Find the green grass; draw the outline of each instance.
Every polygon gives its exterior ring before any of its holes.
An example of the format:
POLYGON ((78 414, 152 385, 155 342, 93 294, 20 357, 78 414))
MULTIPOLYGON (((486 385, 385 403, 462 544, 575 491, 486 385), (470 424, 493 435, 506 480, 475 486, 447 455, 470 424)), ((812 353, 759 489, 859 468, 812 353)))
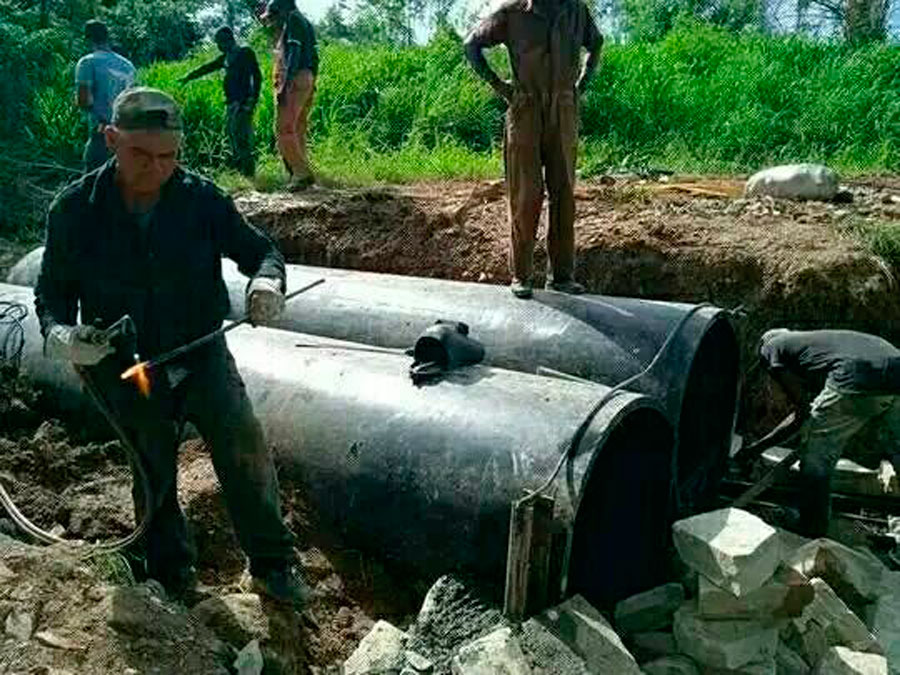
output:
MULTIPOLYGON (((611 45, 605 49, 602 68, 582 102, 580 169, 585 176, 617 168, 658 166, 680 171, 741 173, 779 162, 809 161, 826 162, 846 175, 900 170, 900 61, 890 46, 872 45, 856 49, 802 39, 731 33, 698 24, 682 26, 660 42, 611 45)), ((310 129, 311 158, 319 171, 331 180, 356 183, 499 175, 504 105, 475 77, 465 62, 459 39, 445 35, 424 48, 324 46, 310 129)), ((222 171, 226 154, 221 76, 212 76, 181 87, 176 79, 215 53, 209 49, 184 62, 158 64, 140 71, 141 82, 171 91, 184 107, 187 129, 183 160, 189 166, 216 175, 229 184, 247 186, 247 182, 222 171)), ((41 119, 35 136, 52 155, 66 160, 78 156, 84 132, 70 103, 68 76, 38 96, 41 119)), ((256 140, 261 160, 257 186, 265 190, 281 186, 284 173, 275 157, 272 96, 268 76, 271 65, 265 45, 256 44, 267 80, 256 118, 256 140)), ((504 54, 496 49, 490 59, 503 71, 509 71, 504 54)))
POLYGON ((874 254, 884 260, 895 274, 900 274, 900 223, 881 221, 868 221, 864 219, 854 219, 843 228, 852 237, 861 242, 874 254))

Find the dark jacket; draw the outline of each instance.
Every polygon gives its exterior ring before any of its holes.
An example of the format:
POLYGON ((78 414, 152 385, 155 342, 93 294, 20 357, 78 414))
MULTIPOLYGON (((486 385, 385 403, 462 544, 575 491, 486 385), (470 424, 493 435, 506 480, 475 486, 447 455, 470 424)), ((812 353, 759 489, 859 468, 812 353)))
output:
POLYGON ((222 54, 215 59, 197 68, 185 77, 186 82, 223 68, 226 70, 223 84, 226 103, 240 103, 259 100, 261 84, 261 73, 255 53, 249 46, 236 46, 231 54, 222 54))
POLYGON ((221 272, 221 256, 232 258, 244 275, 278 278, 284 289, 285 272, 284 259, 270 238, 244 220, 229 197, 207 180, 179 168, 164 186, 151 220, 146 242, 134 217, 126 209, 114 180, 116 165, 114 158, 100 169, 67 186, 52 203, 47 219, 46 248, 35 292, 37 312, 45 337, 54 323, 75 324, 80 306, 82 323, 105 327, 128 313, 137 324, 139 356, 145 360, 219 328, 229 309, 228 296, 221 272))

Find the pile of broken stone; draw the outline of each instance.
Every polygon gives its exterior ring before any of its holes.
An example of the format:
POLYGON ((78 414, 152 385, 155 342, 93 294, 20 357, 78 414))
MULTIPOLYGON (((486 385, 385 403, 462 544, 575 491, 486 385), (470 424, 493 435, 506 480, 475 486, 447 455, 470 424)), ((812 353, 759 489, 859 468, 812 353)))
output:
POLYGON ((346 675, 453 673, 457 675, 601 674, 618 675, 790 675, 808 673, 823 675, 900 675, 900 572, 889 571, 872 553, 825 539, 809 541, 775 528, 742 509, 723 509, 678 521, 673 527, 673 541, 683 567, 682 583, 669 583, 619 602, 610 620, 578 595, 520 625, 505 622, 497 608, 480 600, 459 580, 444 576, 430 591, 417 618, 405 632, 381 620, 342 667, 346 675))

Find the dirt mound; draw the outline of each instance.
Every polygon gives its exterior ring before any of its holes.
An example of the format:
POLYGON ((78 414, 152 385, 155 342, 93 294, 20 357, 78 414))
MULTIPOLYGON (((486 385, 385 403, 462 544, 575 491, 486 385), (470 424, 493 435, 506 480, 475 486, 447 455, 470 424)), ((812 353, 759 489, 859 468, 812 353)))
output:
MULTIPOLYGON (((576 189, 578 277, 594 293, 689 302, 710 302, 726 308, 742 307, 744 318, 738 327, 747 352, 764 330, 772 326, 854 328, 900 341, 900 311, 893 271, 853 234, 862 223, 900 223, 900 183, 893 180, 850 185, 853 202, 847 204, 741 198, 742 182, 729 179, 696 179, 688 177, 662 182, 622 179, 583 183, 576 189)), ((235 200, 243 213, 253 222, 272 233, 291 262, 391 273, 494 283, 508 283, 506 206, 503 182, 462 183, 450 182, 371 190, 312 190, 300 195, 250 193, 235 200)), ((784 408, 762 392, 762 384, 754 375, 746 385, 745 414, 750 429, 768 425, 784 408)), ((543 244, 536 252, 536 271, 540 274, 547 262, 543 244)))

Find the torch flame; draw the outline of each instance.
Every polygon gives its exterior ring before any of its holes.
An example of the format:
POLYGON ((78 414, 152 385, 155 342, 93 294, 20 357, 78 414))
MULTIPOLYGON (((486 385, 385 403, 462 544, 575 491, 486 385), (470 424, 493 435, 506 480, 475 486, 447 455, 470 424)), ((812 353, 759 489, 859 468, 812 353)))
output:
POLYGON ((121 380, 133 379, 140 393, 145 397, 149 397, 150 391, 150 383, 147 371, 147 362, 140 362, 126 370, 121 375, 121 380))

